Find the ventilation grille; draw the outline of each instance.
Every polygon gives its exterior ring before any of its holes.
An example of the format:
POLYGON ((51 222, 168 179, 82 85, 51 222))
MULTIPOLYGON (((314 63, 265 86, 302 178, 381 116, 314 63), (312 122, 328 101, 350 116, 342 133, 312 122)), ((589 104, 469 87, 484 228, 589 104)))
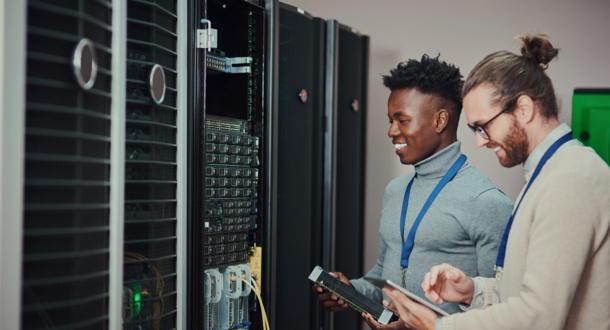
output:
POLYGON ((213 304, 209 304, 204 306, 204 330, 214 330, 218 328, 219 328, 219 308, 217 303, 213 304))
POLYGON ((29 0, 28 5, 26 120, 25 186, 22 312, 22 329, 108 329, 109 229, 110 113, 111 49, 111 27, 112 15, 111 0, 29 0), (89 39, 95 48, 98 61, 97 78, 92 88, 86 91, 78 85, 72 64, 76 45, 84 38, 89 39))
POLYGON ((127 26, 127 72, 125 199, 123 330, 152 329, 176 329, 176 150, 176 87, 177 31, 176 0, 128 0, 127 26), (160 65, 164 71, 166 83, 165 97, 159 105, 152 99, 149 82, 151 69, 156 65, 160 65))

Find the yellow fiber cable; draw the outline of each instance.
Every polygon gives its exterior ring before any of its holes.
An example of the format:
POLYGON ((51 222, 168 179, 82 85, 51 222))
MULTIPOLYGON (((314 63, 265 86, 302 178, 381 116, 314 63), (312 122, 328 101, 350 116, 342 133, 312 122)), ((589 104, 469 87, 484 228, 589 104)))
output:
POLYGON ((258 298, 261 305, 261 312, 263 320, 263 324, 265 325, 266 330, 270 330, 270 327, 266 312, 261 296, 259 291, 254 289, 254 291, 258 298))
MULTIPOLYGON (((261 306, 261 312, 263 320, 263 329, 266 330, 270 330, 270 328, 265 309, 259 291, 244 279, 242 277, 242 281, 248 285, 256 295, 258 299, 261 306)), ((255 281, 253 285, 256 285, 255 281)))
POLYGON ((247 284, 256 295, 261 305, 261 311, 263 322, 263 329, 265 330, 269 330, 268 325, 268 323, 266 319, 266 313, 264 309, 264 306, 262 302, 262 299, 258 290, 257 290, 244 279, 242 279, 243 282, 247 284))
MULTIPOLYGON (((259 299, 259 300, 261 304, 261 312, 264 313, 263 316, 264 322, 266 322, 267 329, 270 330, 270 327, 264 306, 261 299, 259 299)), ((251 278, 251 281, 256 291, 258 291, 260 296, 260 290, 254 278, 251 278)), ((252 288, 252 285, 251 286, 252 288)))

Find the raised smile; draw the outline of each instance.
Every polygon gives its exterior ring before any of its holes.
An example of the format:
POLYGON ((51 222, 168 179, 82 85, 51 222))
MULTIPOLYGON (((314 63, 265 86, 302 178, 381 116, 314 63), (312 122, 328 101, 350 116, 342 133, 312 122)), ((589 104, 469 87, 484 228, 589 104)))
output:
POLYGON ((394 145, 396 149, 396 151, 400 150, 402 148, 407 146, 407 143, 397 143, 399 144, 394 144, 394 145))

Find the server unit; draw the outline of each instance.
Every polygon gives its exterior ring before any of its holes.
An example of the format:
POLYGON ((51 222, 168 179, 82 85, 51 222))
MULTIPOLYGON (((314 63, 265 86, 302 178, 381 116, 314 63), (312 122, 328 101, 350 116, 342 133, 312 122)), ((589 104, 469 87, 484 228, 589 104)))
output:
POLYGON ((274 314, 276 324, 292 324, 291 328, 304 329, 320 329, 323 319, 323 310, 315 296, 310 290, 311 284, 304 275, 322 263, 322 200, 321 196, 323 180, 324 98, 324 44, 325 20, 313 17, 302 9, 281 3, 279 18, 279 30, 278 127, 277 141, 278 147, 277 182, 277 236, 275 242, 277 253, 276 284, 279 289, 274 297, 277 302, 291 302, 289 303, 278 303, 274 314), (294 325, 294 320, 301 320, 294 325))
POLYGON ((177 0, 152 1, 128 0, 127 5, 126 118, 124 243, 123 296, 123 329, 174 329, 177 322, 177 277, 179 273, 177 267, 178 246, 177 237, 177 191, 178 145, 187 143, 177 139, 177 79, 186 72, 178 72, 178 4, 177 0))
MULTIPOLYGON (((347 278, 360 278, 363 274, 363 244, 354 244, 354 242, 363 242, 364 221, 366 121, 366 100, 368 64, 369 38, 361 34, 356 30, 342 24, 337 24, 338 36, 338 65, 336 108, 337 113, 336 140, 336 186, 335 190, 336 206, 336 214, 334 238, 335 256, 334 269, 342 272, 347 278)), ((350 310, 335 314, 334 323, 334 329, 360 329, 361 317, 356 311, 350 310)))
POLYGON ((23 4, 7 2, 6 20, 13 30, 0 29, 6 39, 1 58, 5 74, 2 78, 2 155, 1 262, 3 307, 1 312, 3 327, 34 329, 108 328, 113 329, 204 329, 263 328, 262 306, 252 292, 259 292, 270 310, 271 324, 280 327, 301 317, 304 328, 330 328, 329 318, 322 318, 320 306, 309 290, 307 275, 315 263, 359 277, 358 261, 341 265, 345 252, 335 247, 346 237, 361 239, 361 220, 351 229, 341 227, 345 221, 361 217, 344 205, 362 205, 362 182, 347 184, 342 172, 349 168, 351 181, 362 173, 363 150, 343 150, 343 143, 363 140, 364 86, 366 67, 366 38, 334 21, 322 21, 288 5, 280 39, 277 1, 216 0, 189 2, 182 0, 31 0, 23 4), (276 81, 278 65, 287 73, 279 86, 276 81), (279 64, 276 45, 288 56, 279 64), (345 201, 338 193, 354 189, 345 201), (294 300, 300 304, 298 310, 287 308, 294 300), (344 131, 339 120, 354 124, 344 131), (282 96, 278 110, 278 90, 282 96))
POLYGON ((27 75, 25 121, 25 179, 23 213, 23 241, 21 329, 74 329, 78 328, 107 329, 109 324, 110 268, 109 264, 110 198, 111 103, 112 13, 111 1, 71 1, 29 0, 27 4, 27 75))
POLYGON ((307 320, 291 326, 300 329, 360 328, 361 318, 356 311, 349 310, 338 313, 324 313, 317 298, 310 292, 311 282, 303 280, 317 264, 328 270, 340 271, 350 278, 360 277, 362 273, 362 244, 354 242, 362 242, 364 203, 365 117, 368 52, 368 37, 360 35, 357 31, 334 20, 326 21, 312 17, 305 10, 281 3, 279 23, 279 100, 277 138, 278 149, 277 180, 277 235, 274 240, 277 251, 275 269, 278 289, 273 297, 277 302, 292 301, 288 304, 278 303, 275 309, 275 321, 284 325, 295 319, 307 320))
POLYGON ((203 1, 195 5, 194 27, 196 31, 195 78, 193 93, 197 103, 191 116, 193 124, 192 146, 193 182, 192 192, 193 208, 191 221, 192 245, 191 283, 195 293, 191 299, 191 321, 194 328, 206 329, 262 328, 262 317, 255 313, 260 307, 252 291, 261 286, 261 269, 251 269, 252 262, 260 265, 261 259, 251 260, 257 246, 261 246, 264 223, 264 180, 268 180, 262 169, 264 165, 264 129, 263 93, 265 9, 247 1, 203 1))
POLYGON ((2 270, 2 306, 15 306, 2 310, 2 328, 13 329, 164 329, 185 328, 184 250, 186 141, 185 126, 185 77, 176 74, 185 71, 186 43, 176 38, 186 26, 181 19, 186 11, 185 1, 32 0, 25 2, 11 2, 4 8, 12 30, 1 49, 4 68, 15 67, 2 76, 3 119, 3 132, 12 132, 12 142, 1 140, 3 170, 1 231, 2 241, 1 262, 14 270, 2 270), (19 196, 7 204, 7 190, 19 196), (7 181, 9 168, 15 178, 7 181))

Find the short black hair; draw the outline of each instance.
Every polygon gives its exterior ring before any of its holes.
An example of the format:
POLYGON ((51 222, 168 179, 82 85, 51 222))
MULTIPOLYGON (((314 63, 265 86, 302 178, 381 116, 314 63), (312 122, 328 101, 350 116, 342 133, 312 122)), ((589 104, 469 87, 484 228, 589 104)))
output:
POLYGON ((390 71, 390 75, 383 76, 383 84, 392 91, 399 89, 414 88, 424 94, 438 96, 455 104, 455 111, 459 114, 462 108, 462 95, 463 77, 460 73, 459 68, 454 65, 439 60, 440 54, 435 58, 430 58, 427 54, 423 54, 420 62, 412 58, 406 62, 399 63, 398 66, 390 71))

